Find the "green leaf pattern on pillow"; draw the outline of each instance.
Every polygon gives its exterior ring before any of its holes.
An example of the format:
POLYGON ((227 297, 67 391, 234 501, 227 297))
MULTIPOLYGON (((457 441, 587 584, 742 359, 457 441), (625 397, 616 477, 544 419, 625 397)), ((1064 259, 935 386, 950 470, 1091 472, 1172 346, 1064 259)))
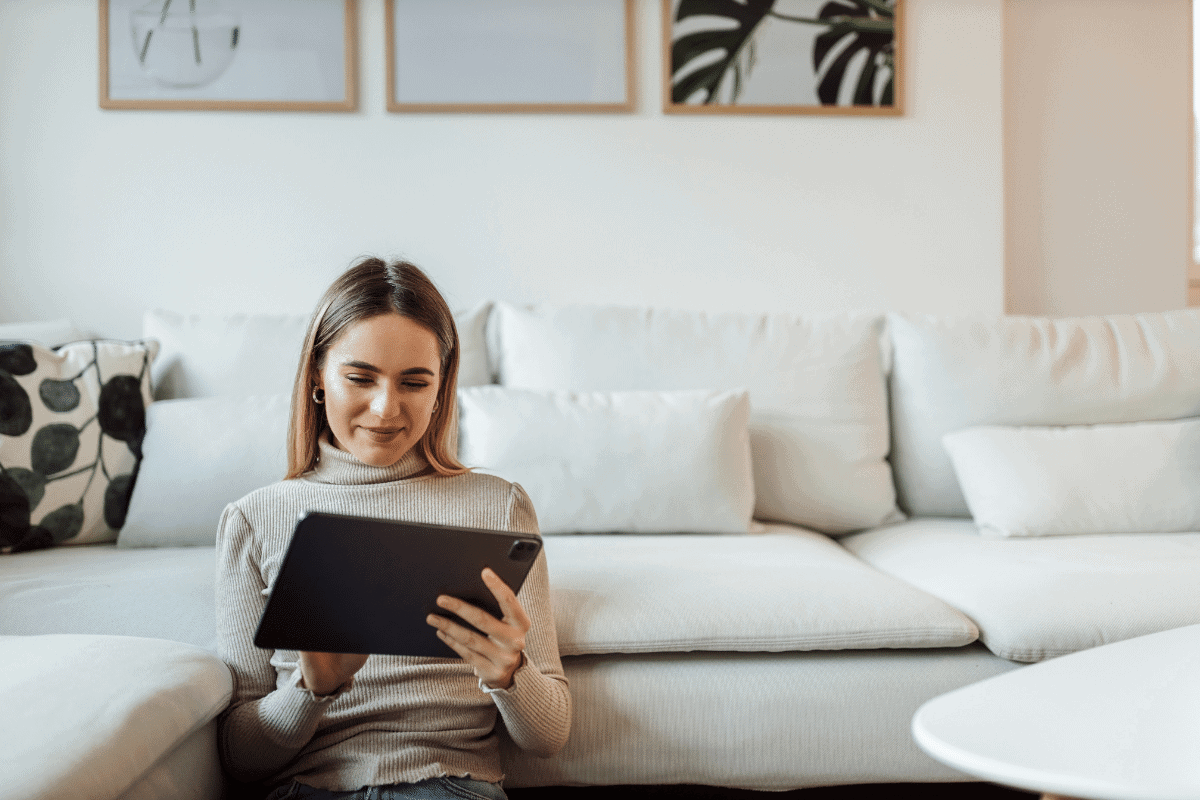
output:
MULTIPOLYGON (((19 552, 47 547, 78 538, 85 527, 100 524, 88 519, 86 500, 95 485, 103 485, 103 524, 114 531, 123 526, 142 453, 152 351, 140 349, 140 370, 135 374, 124 372, 106 374, 98 342, 91 341, 91 361, 72 375, 43 378, 36 387, 24 386, 17 378, 31 375, 38 370, 37 352, 30 344, 19 342, 0 343, 0 437, 21 437, 38 423, 28 450, 28 468, 11 463, 7 453, 0 449, 0 552, 19 552), (111 475, 115 447, 126 449, 132 456, 132 469, 111 475), (34 513, 48 494, 58 505, 47 510, 34 523, 34 513), (95 404, 94 412, 80 423, 77 418, 84 401, 95 404), (75 489, 64 495, 54 484, 75 489), (57 415, 72 415, 76 421, 64 421, 57 415), (75 483, 60 483, 76 477, 75 483)), ((129 369, 130 355, 119 360, 129 369)), ((129 457, 117 459, 128 464, 129 457)))

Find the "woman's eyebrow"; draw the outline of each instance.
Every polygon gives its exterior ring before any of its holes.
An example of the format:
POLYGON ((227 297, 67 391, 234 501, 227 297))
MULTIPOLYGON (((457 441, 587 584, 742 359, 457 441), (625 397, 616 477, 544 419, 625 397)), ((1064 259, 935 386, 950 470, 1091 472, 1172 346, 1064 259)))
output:
MULTIPOLYGON (((365 370, 379 374, 384 372, 379 368, 366 362, 354 360, 343 363, 342 367, 347 367, 365 370)), ((423 374, 432 377, 436 375, 433 371, 424 367, 414 367, 402 371, 402 375, 408 375, 423 374)))
POLYGON ((354 360, 352 361, 343 362, 343 367, 349 367, 366 370, 377 373, 382 373, 381 369, 366 362, 354 360))

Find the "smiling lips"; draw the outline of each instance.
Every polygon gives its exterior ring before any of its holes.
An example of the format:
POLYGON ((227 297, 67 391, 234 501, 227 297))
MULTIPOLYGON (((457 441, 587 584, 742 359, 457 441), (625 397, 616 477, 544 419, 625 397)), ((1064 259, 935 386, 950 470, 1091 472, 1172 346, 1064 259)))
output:
POLYGON ((374 441, 380 443, 386 443, 391 441, 399 435, 404 429, 402 428, 378 428, 362 427, 361 429, 374 441))

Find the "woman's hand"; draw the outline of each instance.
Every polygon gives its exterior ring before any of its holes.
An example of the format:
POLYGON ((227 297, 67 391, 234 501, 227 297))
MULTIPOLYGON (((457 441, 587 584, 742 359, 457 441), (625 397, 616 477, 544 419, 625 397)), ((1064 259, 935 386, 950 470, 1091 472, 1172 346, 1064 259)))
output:
POLYGON ((299 661, 303 685, 317 695, 330 695, 350 679, 366 662, 368 654, 348 654, 300 651, 299 661))
POLYGON ((514 673, 523 662, 523 652, 531 622, 511 589, 488 567, 481 572, 483 580, 497 600, 503 615, 500 620, 483 610, 462 600, 444 595, 438 598, 438 605, 469 623, 482 632, 483 636, 447 618, 432 613, 427 618, 427 623, 438 629, 439 638, 471 665, 477 677, 491 688, 507 689, 512 686, 514 673))

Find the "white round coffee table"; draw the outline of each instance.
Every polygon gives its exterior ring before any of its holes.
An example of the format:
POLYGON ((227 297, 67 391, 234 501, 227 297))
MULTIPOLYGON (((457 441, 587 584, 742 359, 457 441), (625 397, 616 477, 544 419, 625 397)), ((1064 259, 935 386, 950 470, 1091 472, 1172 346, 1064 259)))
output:
POLYGON ((1093 800, 1197 800, 1200 796, 1200 625, 1193 625, 1099 647, 1033 665, 947 693, 925 703, 914 716, 911 730, 919 746, 935 759, 978 778, 1032 791, 1093 800))

